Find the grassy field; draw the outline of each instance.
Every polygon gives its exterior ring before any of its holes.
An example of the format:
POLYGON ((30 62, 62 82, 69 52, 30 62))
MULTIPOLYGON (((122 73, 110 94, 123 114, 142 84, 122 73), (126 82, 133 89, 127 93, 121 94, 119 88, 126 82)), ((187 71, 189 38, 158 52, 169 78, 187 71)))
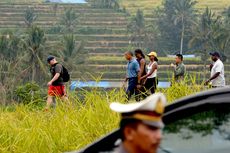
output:
MULTIPOLYGON (((69 101, 63 104, 60 103, 55 109, 45 112, 41 109, 36 108, 32 105, 19 105, 4 107, 0 107, 0 152, 5 153, 54 153, 77 150, 94 141, 98 138, 118 127, 119 115, 112 112, 109 108, 109 103, 115 101, 124 102, 124 93, 122 90, 102 91, 95 89, 89 92, 85 91, 82 93, 72 93, 69 97, 69 101)), ((161 89, 160 91, 166 94, 169 103, 180 97, 186 96, 204 89, 202 87, 194 84, 189 85, 173 86, 167 89, 161 89)), ((188 82, 193 83, 192 79, 188 82)))
POLYGON ((1 132, 0 141, 0 152, 9 153, 54 153, 74 150, 78 149, 95 140, 95 139, 117 127, 119 115, 110 112, 108 103, 112 101, 120 101, 123 99, 119 97, 119 93, 113 94, 113 92, 100 94, 102 93, 94 91, 87 93, 81 101, 74 95, 70 96, 71 103, 60 105, 54 110, 47 112, 35 109, 31 106, 26 106, 22 105, 16 106, 12 109, 2 108, 0 110, 0 134, 1 132))

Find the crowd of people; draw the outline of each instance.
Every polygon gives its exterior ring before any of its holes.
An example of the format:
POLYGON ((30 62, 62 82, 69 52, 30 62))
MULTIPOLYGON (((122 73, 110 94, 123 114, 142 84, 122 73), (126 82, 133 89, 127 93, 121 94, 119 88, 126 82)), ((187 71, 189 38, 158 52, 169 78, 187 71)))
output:
MULTIPOLYGON (((154 50, 148 54, 147 55, 149 59, 149 62, 146 61, 145 56, 142 50, 138 49, 134 50, 134 54, 130 51, 125 52, 125 57, 128 62, 127 65, 127 72, 126 77, 124 83, 128 82, 128 86, 126 91, 127 99, 128 101, 134 93, 136 101, 140 101, 141 98, 145 99, 149 94, 154 94, 157 88, 158 80, 158 74, 157 76, 158 68, 158 58, 157 54, 154 50)), ((205 82, 205 86, 206 85, 210 84, 213 88, 218 87, 224 87, 225 85, 224 70, 224 66, 221 60, 220 59, 220 54, 217 52, 213 52, 209 54, 211 55, 212 62, 210 70, 211 70, 211 77, 205 82)), ((184 77, 186 73, 186 68, 184 63, 183 62, 183 55, 181 54, 176 54, 175 59, 175 64, 171 63, 170 67, 174 68, 173 69, 174 75, 174 82, 178 83, 184 80, 184 77)))
MULTIPOLYGON (((150 59, 147 61, 144 54, 142 50, 136 49, 134 53, 130 51, 126 51, 124 55, 127 61, 127 70, 126 77, 124 83, 128 82, 128 86, 126 90, 127 101, 130 100, 131 96, 135 94, 135 100, 138 101, 145 98, 151 94, 154 94, 157 88, 158 80, 158 68, 159 70, 158 61, 158 55, 154 50, 146 55, 150 59)), ((47 61, 50 66, 51 80, 47 83, 48 87, 48 93, 47 104, 46 109, 49 109, 51 105, 55 104, 55 97, 59 97, 64 100, 66 100, 67 96, 63 78, 63 70, 65 69, 62 64, 58 63, 58 62, 54 56, 48 56, 47 61)), ((214 88, 219 87, 225 87, 224 67, 223 63, 220 59, 220 54, 217 52, 212 52, 210 54, 213 62, 210 67, 211 75, 209 79, 205 82, 205 86, 209 84, 214 88)), ((186 73, 186 68, 183 62, 183 55, 179 54, 176 54, 175 59, 175 64, 172 63, 170 66, 174 72, 174 81, 179 82, 183 81, 186 73)))
MULTIPOLYGON (((125 80, 126 83, 128 80, 128 86, 126 92, 127 96, 127 100, 129 100, 134 93, 136 101, 138 101, 142 98, 144 99, 150 94, 148 93, 154 94, 156 90, 158 82, 158 77, 157 73, 158 69, 158 58, 157 53, 153 51, 148 54, 147 55, 149 59, 149 62, 146 61, 145 56, 142 50, 138 49, 134 51, 134 55, 130 50, 125 53, 125 57, 128 62, 127 65, 127 74, 125 80), (135 53, 135 58, 134 56, 135 53)), ((175 59, 176 65, 172 64, 171 65, 174 69, 174 76, 176 81, 183 80, 186 71, 185 66, 183 63, 183 57, 181 54, 177 54, 175 59)))

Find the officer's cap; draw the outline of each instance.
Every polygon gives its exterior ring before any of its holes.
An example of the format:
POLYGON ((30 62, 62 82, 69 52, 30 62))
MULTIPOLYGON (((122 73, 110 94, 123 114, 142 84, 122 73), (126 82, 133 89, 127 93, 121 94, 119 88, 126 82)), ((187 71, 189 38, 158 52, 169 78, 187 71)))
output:
POLYGON ((121 115, 122 120, 125 119, 136 119, 141 121, 145 124, 159 128, 163 128, 164 126, 163 122, 162 121, 162 116, 164 112, 164 108, 166 104, 166 100, 165 96, 161 93, 157 93, 148 97, 144 100, 140 102, 134 103, 124 104, 113 102, 115 103, 111 103, 110 108, 114 111, 122 114, 121 115))

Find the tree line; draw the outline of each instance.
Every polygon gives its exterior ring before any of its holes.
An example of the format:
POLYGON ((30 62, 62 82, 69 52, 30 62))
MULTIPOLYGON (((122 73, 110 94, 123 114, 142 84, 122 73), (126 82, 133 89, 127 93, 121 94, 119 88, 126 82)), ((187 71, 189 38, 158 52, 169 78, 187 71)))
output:
POLYGON ((230 15, 230 6, 220 13, 216 13, 207 7, 204 11, 200 12, 195 8, 197 1, 193 0, 163 0, 163 7, 159 7, 153 10, 152 16, 154 20, 149 23, 145 21, 144 15, 142 10, 138 10, 135 16, 131 20, 127 28, 128 32, 131 34, 130 39, 135 46, 146 48, 146 50, 150 50, 154 49, 160 52, 161 55, 170 54, 180 53, 185 54, 195 53, 200 55, 207 56, 208 52, 215 50, 221 52, 224 59, 229 58, 230 46, 230 21, 229 23, 230 15))

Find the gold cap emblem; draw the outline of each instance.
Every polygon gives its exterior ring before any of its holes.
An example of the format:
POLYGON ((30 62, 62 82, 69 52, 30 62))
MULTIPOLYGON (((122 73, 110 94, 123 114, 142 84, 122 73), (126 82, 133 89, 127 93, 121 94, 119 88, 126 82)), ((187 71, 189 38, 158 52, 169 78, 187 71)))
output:
POLYGON ((156 105, 155 110, 155 112, 159 114, 163 114, 164 112, 164 107, 163 103, 160 98, 159 98, 156 105))

